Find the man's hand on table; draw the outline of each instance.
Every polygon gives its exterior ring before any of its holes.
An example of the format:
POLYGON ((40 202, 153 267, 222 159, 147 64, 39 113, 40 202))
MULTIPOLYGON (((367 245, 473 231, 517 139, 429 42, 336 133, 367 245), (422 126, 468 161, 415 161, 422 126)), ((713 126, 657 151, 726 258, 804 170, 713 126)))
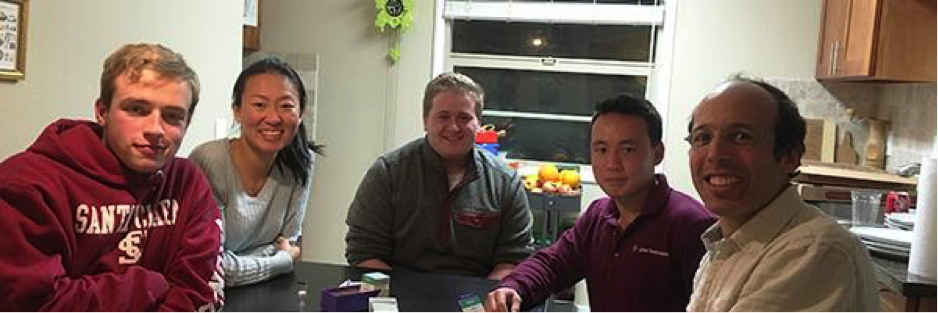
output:
POLYGON ((514 289, 503 287, 495 290, 489 293, 484 303, 485 310, 489 312, 519 312, 522 300, 519 294, 514 289))

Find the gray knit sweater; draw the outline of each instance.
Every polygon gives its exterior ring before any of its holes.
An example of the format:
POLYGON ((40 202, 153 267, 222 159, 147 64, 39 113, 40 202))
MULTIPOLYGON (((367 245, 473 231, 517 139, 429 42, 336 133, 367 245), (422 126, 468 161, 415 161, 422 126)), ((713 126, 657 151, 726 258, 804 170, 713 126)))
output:
POLYGON ((202 170, 211 184, 215 198, 221 209, 224 223, 223 258, 226 286, 235 286, 256 283, 293 270, 293 261, 290 252, 276 249, 273 243, 278 234, 296 242, 300 236, 311 182, 308 180, 305 186, 297 185, 290 173, 280 171, 275 165, 262 190, 253 198, 243 190, 232 160, 230 139, 221 139, 204 143, 193 150, 189 156, 202 170))

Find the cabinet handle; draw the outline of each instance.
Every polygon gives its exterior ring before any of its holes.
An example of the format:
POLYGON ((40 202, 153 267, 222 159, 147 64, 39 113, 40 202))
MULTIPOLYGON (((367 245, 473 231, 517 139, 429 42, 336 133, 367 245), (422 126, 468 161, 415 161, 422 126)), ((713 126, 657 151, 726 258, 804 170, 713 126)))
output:
POLYGON ((840 67, 838 66, 840 62, 840 41, 834 41, 834 46, 831 50, 831 75, 837 75, 837 72, 840 72, 840 67))

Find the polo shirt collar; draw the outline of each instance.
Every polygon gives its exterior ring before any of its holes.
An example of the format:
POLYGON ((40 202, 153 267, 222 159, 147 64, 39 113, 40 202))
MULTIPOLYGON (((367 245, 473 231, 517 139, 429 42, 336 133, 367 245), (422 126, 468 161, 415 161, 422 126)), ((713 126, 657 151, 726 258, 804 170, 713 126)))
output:
POLYGON ((796 214, 803 204, 795 186, 789 186, 764 208, 757 213, 731 235, 725 238, 717 222, 700 236, 708 250, 714 250, 721 240, 725 239, 728 244, 732 244, 740 249, 751 250, 761 250, 774 238, 775 238, 796 214))
POLYGON ((664 174, 656 174, 654 178, 656 183, 650 190, 640 215, 651 215, 653 216, 658 215, 666 208, 670 195, 671 189, 664 174))

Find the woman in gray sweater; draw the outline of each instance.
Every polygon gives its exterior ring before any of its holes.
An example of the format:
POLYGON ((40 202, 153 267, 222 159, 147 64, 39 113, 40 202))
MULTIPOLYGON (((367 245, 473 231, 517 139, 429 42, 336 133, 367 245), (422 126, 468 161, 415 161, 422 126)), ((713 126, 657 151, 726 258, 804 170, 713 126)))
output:
POLYGON ((210 181, 224 221, 223 265, 227 287, 256 283, 292 271, 294 262, 300 255, 299 242, 316 153, 321 153, 322 147, 307 140, 301 118, 306 105, 307 93, 300 76, 285 62, 276 58, 265 58, 245 68, 238 77, 234 87, 232 108, 235 121, 241 125, 240 136, 232 139, 225 138, 204 143, 194 149, 189 158, 197 164, 210 181))

